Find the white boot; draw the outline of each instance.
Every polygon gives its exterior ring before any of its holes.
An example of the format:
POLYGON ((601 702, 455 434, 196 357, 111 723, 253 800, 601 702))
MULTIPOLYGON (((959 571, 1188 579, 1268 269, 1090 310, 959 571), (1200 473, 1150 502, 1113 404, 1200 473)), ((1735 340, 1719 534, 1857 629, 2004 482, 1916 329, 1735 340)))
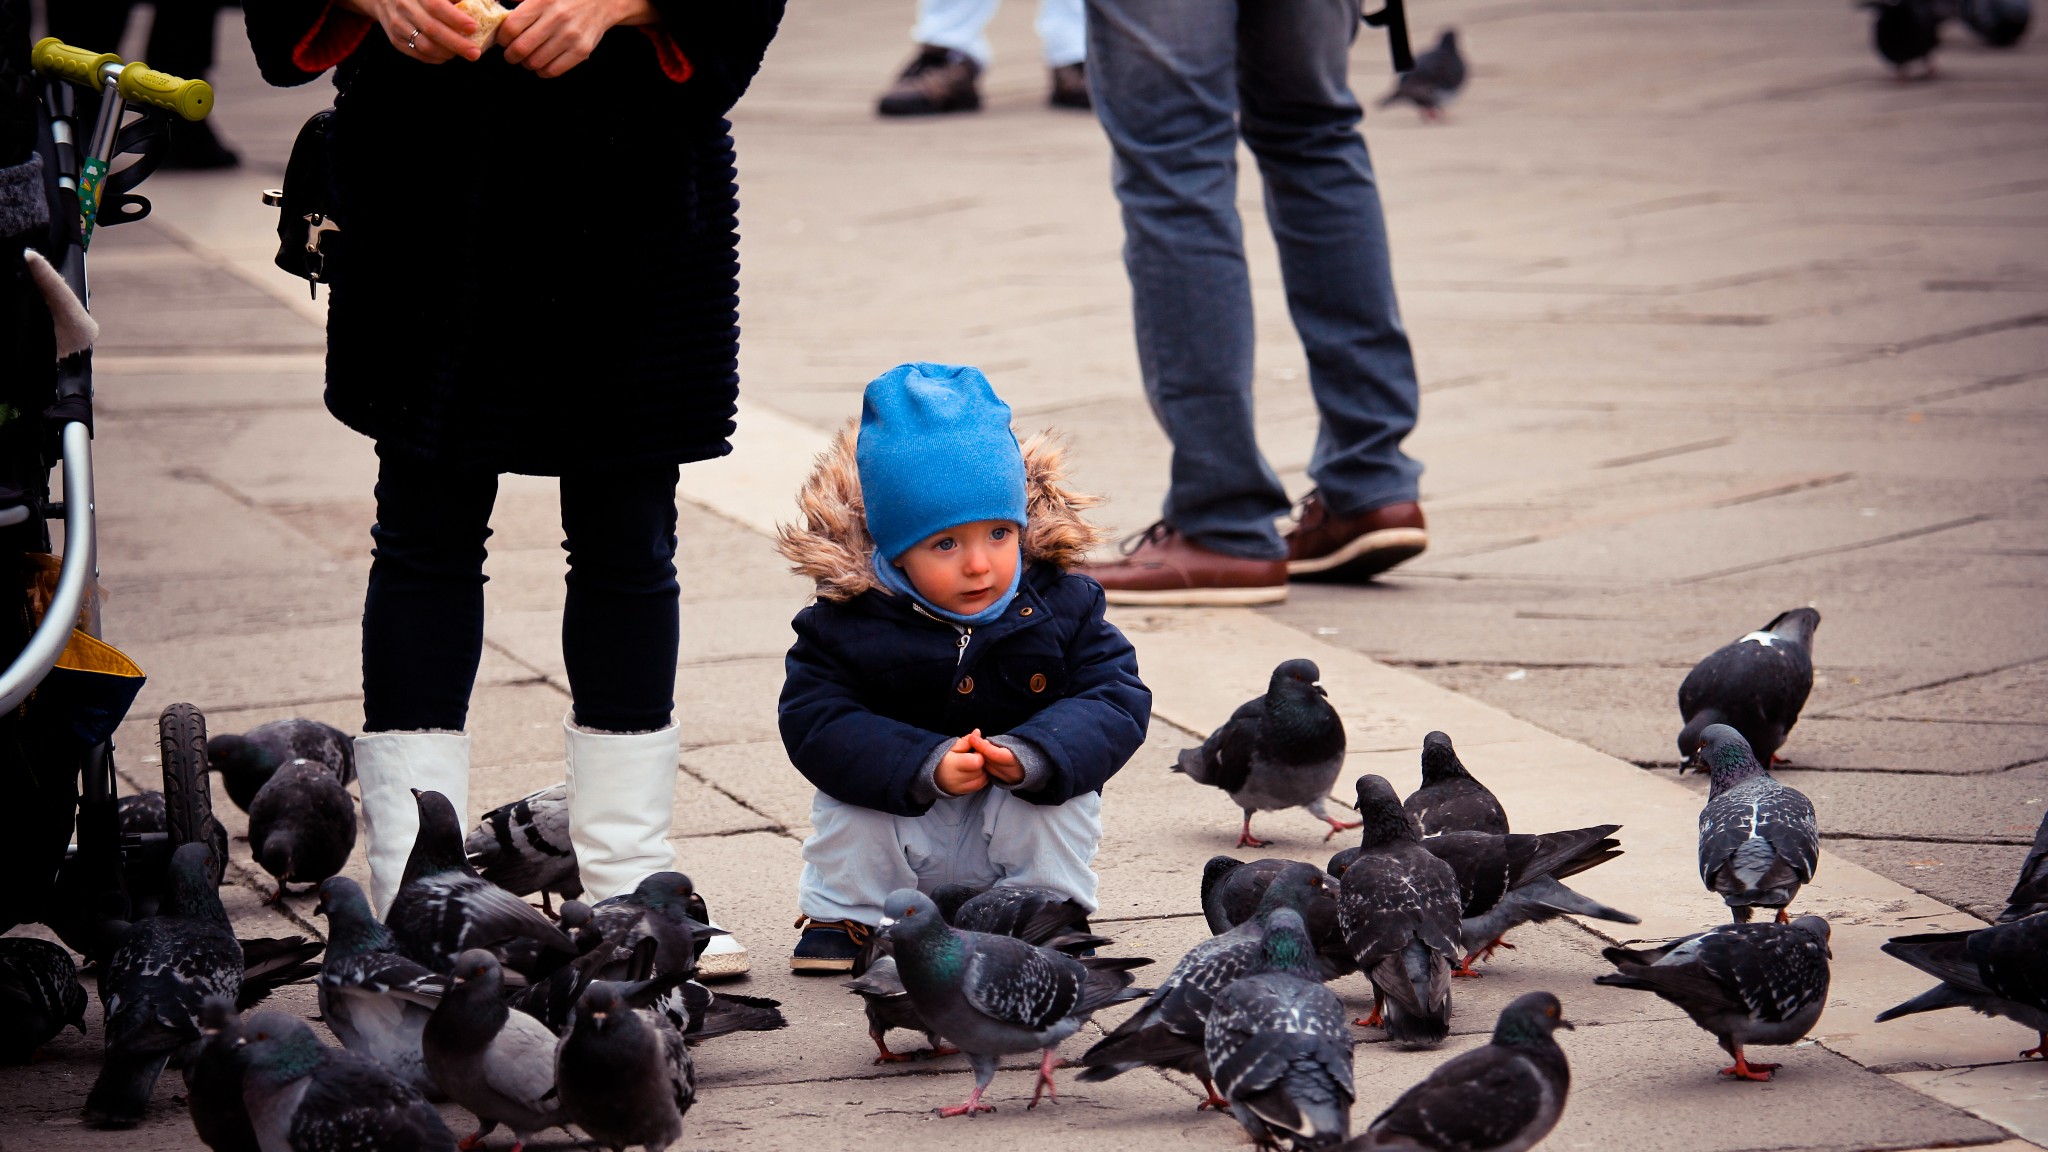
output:
POLYGON ((371 873, 372 908, 380 919, 385 916, 400 886, 418 828, 417 804, 411 789, 438 791, 451 801, 464 828, 468 827, 467 804, 471 738, 465 733, 433 731, 367 733, 356 738, 354 752, 362 809, 365 850, 371 873))

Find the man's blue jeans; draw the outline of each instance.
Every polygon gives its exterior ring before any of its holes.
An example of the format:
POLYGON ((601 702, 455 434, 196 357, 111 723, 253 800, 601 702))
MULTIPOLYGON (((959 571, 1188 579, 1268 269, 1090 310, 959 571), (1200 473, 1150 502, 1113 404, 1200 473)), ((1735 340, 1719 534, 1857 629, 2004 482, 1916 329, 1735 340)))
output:
POLYGON ((1096 110, 1114 149, 1114 187, 1123 211, 1140 367, 1150 403, 1173 445, 1170 486, 1162 514, 1167 523, 1205 549, 1266 560, 1286 555, 1274 521, 1291 507, 1283 487, 1255 443, 1252 392, 1255 336, 1250 286, 1237 207, 1237 138, 1241 135, 1259 164, 1291 316, 1305 347, 1321 426, 1308 471, 1332 512, 1348 516, 1416 498, 1421 465, 1399 448, 1417 418, 1418 388, 1409 342, 1398 316, 1381 205, 1366 147, 1356 127, 1363 114, 1347 83, 1348 48, 1359 26, 1359 0, 1088 0, 1089 69, 1096 110))

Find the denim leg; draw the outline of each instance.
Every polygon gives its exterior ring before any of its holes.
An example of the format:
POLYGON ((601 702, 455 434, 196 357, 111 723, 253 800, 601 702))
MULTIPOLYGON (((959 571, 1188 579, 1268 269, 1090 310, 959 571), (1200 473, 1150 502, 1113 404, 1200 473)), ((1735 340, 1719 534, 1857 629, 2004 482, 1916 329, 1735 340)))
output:
POLYGON ((1308 356, 1311 387, 1322 419, 1309 473, 1334 511, 1349 515, 1416 498, 1421 465, 1399 447, 1416 422, 1419 392, 1410 345, 1398 313, 1382 209, 1365 141, 1356 127, 1363 114, 1347 83, 1348 47, 1359 26, 1359 0, 1289 0, 1286 4, 1248 3, 1238 29, 1241 131, 1261 170, 1269 219, 1276 239, 1290 313, 1308 356))
POLYGON ((1035 29, 1042 43, 1046 67, 1057 68, 1084 61, 1086 54, 1086 20, 1083 0, 1040 0, 1035 29))
POLYGON ((1203 547, 1246 558, 1274 559, 1286 553, 1272 521, 1290 507, 1284 489, 1255 443, 1252 392, 1254 333, 1251 291, 1237 209, 1237 0, 1088 0, 1088 57, 1093 102, 1114 153, 1113 177, 1126 231, 1124 257, 1132 286, 1139 365, 1149 402, 1174 448, 1163 519, 1203 547))
POLYGON ((1000 0, 919 0, 912 38, 915 43, 940 47, 962 52, 972 58, 985 69, 992 59, 992 49, 984 31, 997 10, 1000 0))
POLYGON ((495 473, 444 468, 380 446, 373 554, 363 617, 363 673, 365 732, 462 730, 482 651, 486 544, 498 482, 495 473))
POLYGON ((671 723, 679 636, 678 586, 675 567, 678 469, 674 464, 581 473, 560 478, 564 549, 570 554, 561 642, 577 725, 604 732, 644 732, 664 729, 671 723))

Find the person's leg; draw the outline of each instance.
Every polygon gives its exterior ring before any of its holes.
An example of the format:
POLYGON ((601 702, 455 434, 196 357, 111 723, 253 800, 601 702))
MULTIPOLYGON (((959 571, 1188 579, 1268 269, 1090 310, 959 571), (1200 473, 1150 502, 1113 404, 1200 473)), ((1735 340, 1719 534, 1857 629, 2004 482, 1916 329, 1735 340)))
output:
POLYGON ((813 833, 802 846, 804 865, 797 885, 802 932, 789 960, 793 972, 817 974, 848 973, 855 969, 880 918, 887 895, 898 888, 917 886, 917 877, 908 862, 902 835, 918 821, 837 801, 821 791, 815 794, 811 816, 813 833))
POLYGON ((918 52, 878 101, 877 112, 885 116, 912 116, 972 111, 980 109, 978 80, 992 53, 984 31, 1000 0, 919 0, 917 18, 911 33, 918 52))
POLYGON ((1086 57, 1086 16, 1084 0, 1040 0, 1036 23, 1036 30, 1041 42, 1044 60, 1047 66, 1054 69, 1083 62, 1086 57))
POLYGON ((911 38, 917 45, 943 48, 959 52, 971 58, 982 68, 986 69, 992 57, 992 48, 986 36, 986 28, 998 9, 1000 0, 919 0, 911 38))
POLYGON ((992 787, 994 793, 983 812, 986 849, 999 883, 1042 887, 1061 892, 1093 912, 1097 907, 1097 876, 1092 867, 1101 840, 1101 794, 1088 792, 1056 806, 1034 804, 992 787))

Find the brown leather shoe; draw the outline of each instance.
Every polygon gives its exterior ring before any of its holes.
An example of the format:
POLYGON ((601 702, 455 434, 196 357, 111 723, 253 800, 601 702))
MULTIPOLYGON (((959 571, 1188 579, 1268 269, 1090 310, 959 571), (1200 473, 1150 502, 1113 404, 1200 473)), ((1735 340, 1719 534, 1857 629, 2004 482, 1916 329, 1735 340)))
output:
POLYGON ((1054 107, 1087 110, 1092 108, 1092 101, 1086 78, 1085 63, 1077 62, 1052 69, 1048 103, 1054 107))
POLYGON ((1291 579, 1351 582, 1366 580, 1424 552, 1428 542, 1423 514, 1417 502, 1406 502, 1381 507, 1356 516, 1339 516, 1321 501, 1319 492, 1313 491, 1303 500, 1297 524, 1284 536, 1289 549, 1287 569, 1291 579))
POLYGON ((1108 603, 1127 605, 1181 606, 1241 606, 1274 603, 1285 600, 1287 575, 1285 560, 1257 560, 1234 557, 1200 548, 1161 520, 1127 542, 1122 559, 1104 564, 1084 564, 1074 571, 1094 578, 1104 587, 1108 603))
POLYGON ((973 58, 954 50, 924 44, 891 88, 878 101, 878 113, 885 116, 913 116, 979 110, 981 103, 977 83, 981 68, 973 58))

